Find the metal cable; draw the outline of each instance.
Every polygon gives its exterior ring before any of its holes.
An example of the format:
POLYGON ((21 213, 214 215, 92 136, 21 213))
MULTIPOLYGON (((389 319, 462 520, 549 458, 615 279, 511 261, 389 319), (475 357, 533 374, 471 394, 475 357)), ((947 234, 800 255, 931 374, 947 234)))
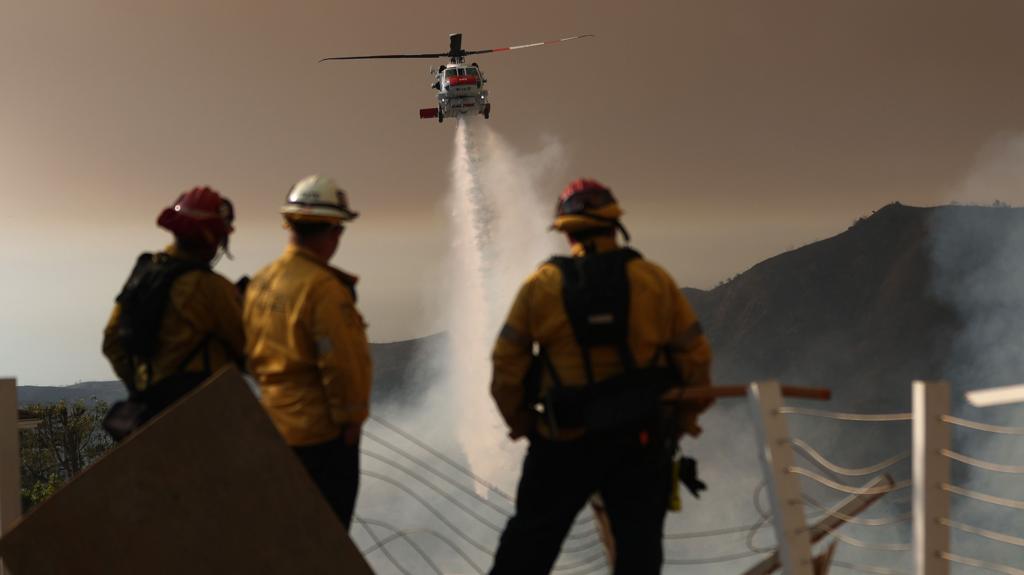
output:
POLYGON ((950 493, 999 506, 1020 510, 1024 510, 1024 501, 1009 499, 982 493, 957 486, 952 484, 944 483, 941 488, 950 493))
POLYGON ((460 482, 445 475, 419 459, 391 443, 378 437, 369 431, 364 431, 363 435, 389 449, 399 454, 409 460, 460 490, 472 496, 492 509, 506 517, 511 516, 511 512, 504 508, 485 498, 481 497, 472 489, 466 486, 460 482))
MULTIPOLYGON (((444 543, 453 550, 480 575, 482 575, 484 570, 478 565, 457 545, 449 539, 436 531, 428 529, 413 529, 415 530, 399 531, 395 530, 395 534, 384 539, 381 543, 386 543, 392 538, 420 533, 431 535, 444 543)), ((390 526, 381 522, 365 519, 360 519, 364 523, 394 529, 390 526)), ((374 551, 376 547, 370 547, 364 554, 374 551)))
POLYGON ((759 531, 770 522, 770 516, 763 518, 749 530, 745 539, 746 546, 751 553, 765 553, 774 552, 776 548, 759 547, 754 544, 754 539, 759 531))
POLYGON ((938 521, 942 524, 960 531, 980 536, 995 541, 1021 547, 1024 547, 1024 538, 1018 537, 977 527, 943 518, 938 521))
POLYGON ((474 474, 473 472, 453 460, 441 452, 433 448, 424 442, 394 425, 381 418, 371 415, 370 419, 397 434, 440 459, 455 469, 461 472, 470 478, 475 482, 485 487, 509 501, 514 503, 514 498, 499 487, 490 483, 474 474))
MULTIPOLYGON (((760 528, 761 522, 751 524, 710 530, 703 531, 668 534, 663 535, 663 540, 673 540, 692 539, 747 532, 752 529, 760 528)), ((755 489, 754 494, 754 504, 755 508, 763 519, 769 515, 765 512, 762 512, 758 498, 762 489, 766 487, 766 483, 762 481, 755 489)))
MULTIPOLYGON (((514 498, 500 488, 481 478, 465 467, 406 431, 377 416, 371 415, 369 419, 411 442, 465 475, 478 484, 497 494, 510 502, 514 503, 514 498)), ((577 541, 598 534, 596 524, 592 530, 581 534, 569 534, 565 540, 577 541)), ((592 514, 576 521, 574 525, 581 526, 595 522, 592 514)))
POLYGON ((403 567, 394 557, 386 547, 381 544, 380 540, 374 532, 368 527, 370 526, 364 524, 363 527, 374 541, 385 556, 403 575, 413 575, 403 567))
POLYGON ((767 519, 771 516, 770 512, 762 507, 760 499, 761 494, 767 487, 767 480, 762 480, 755 489, 753 496, 753 506, 762 519, 767 519))
POLYGON ((883 526, 901 523, 908 522, 912 519, 912 512, 897 516, 878 518, 862 518, 845 514, 838 511, 833 511, 822 504, 812 497, 807 495, 803 495, 804 501, 825 514, 842 520, 848 523, 867 526, 883 526))
POLYGON ((847 421, 870 422, 886 422, 909 421, 913 419, 913 415, 909 413, 869 414, 848 413, 834 412, 822 410, 793 407, 781 407, 776 412, 780 414, 787 414, 808 416, 836 420, 847 421))
POLYGON ((1000 564, 993 563, 975 559, 944 552, 940 552, 940 556, 948 561, 969 566, 977 567, 1008 575, 1024 575, 1024 571, 1016 568, 1000 564))
POLYGON ((826 525, 821 525, 819 528, 823 530, 840 542, 863 549, 896 552, 903 552, 911 550, 911 545, 899 543, 897 544, 886 544, 867 542, 862 540, 839 532, 839 530, 831 528, 826 525))
POLYGON ((946 449, 942 449, 941 454, 948 458, 977 468, 998 472, 1012 474, 1024 474, 1024 466, 1016 466, 997 464, 977 459, 946 449))
POLYGON ((890 487, 858 488, 846 485, 830 480, 804 468, 796 467, 789 467, 785 472, 805 477, 834 490, 850 494, 859 495, 865 495, 884 494, 910 487, 913 481, 907 480, 896 483, 890 487))
POLYGON ((850 563, 841 561, 832 561, 830 566, 838 567, 858 572, 882 575, 907 575, 906 573, 883 567, 874 566, 850 563))
POLYGON ((948 415, 939 416, 942 422, 957 426, 991 433, 1011 435, 1024 435, 1024 427, 1014 427, 1000 426, 981 423, 968 420, 948 415))
POLYGON ((790 438, 789 442, 803 454, 818 464, 826 470, 839 475, 850 476, 859 476, 876 474, 910 457, 909 452, 905 452, 872 466, 859 468, 848 468, 837 465, 833 463, 807 443, 797 438, 790 438))
POLYGON ((759 556, 763 555, 770 552, 774 552, 774 548, 770 551, 751 551, 715 557, 699 559, 677 559, 667 558, 662 562, 666 565, 698 565, 718 563, 759 556))
POLYGON ((759 526, 758 523, 698 532, 691 532, 668 534, 664 535, 663 539, 668 540, 673 540, 692 539, 710 537, 738 533, 743 533, 747 532, 751 529, 759 526))
POLYGON ((364 449, 362 452, 366 456, 381 462, 405 473, 420 483, 426 486, 475 519, 485 526, 500 534, 503 528, 493 523, 460 501, 402 465, 392 462, 380 455, 364 449))
MULTIPOLYGON (((489 556, 493 554, 493 550, 485 546, 469 536, 450 521, 427 501, 410 489, 395 479, 370 471, 362 471, 364 475, 395 486, 415 499, 432 513, 445 525, 473 547, 489 556)), ((577 568, 583 565, 587 565, 604 556, 603 552, 597 555, 586 558, 568 565, 556 566, 552 571, 562 571, 577 568)))
POLYGON ((456 526, 442 513, 433 507, 430 503, 400 482, 390 477, 370 471, 362 471, 362 475, 390 484, 406 493, 415 499, 432 513, 445 525, 476 549, 488 555, 492 554, 493 550, 471 538, 464 532, 456 526))

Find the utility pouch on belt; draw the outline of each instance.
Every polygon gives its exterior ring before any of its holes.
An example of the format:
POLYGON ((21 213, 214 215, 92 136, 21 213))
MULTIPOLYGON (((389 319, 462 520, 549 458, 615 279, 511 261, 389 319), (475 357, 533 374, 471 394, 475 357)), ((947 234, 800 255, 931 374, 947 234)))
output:
POLYGON ((661 415, 659 398, 668 388, 681 382, 672 367, 637 366, 628 343, 629 309, 629 284, 625 266, 632 260, 642 256, 629 248, 579 257, 556 257, 549 260, 562 272, 564 305, 581 351, 587 384, 580 386, 564 386, 543 349, 537 359, 552 376, 553 384, 544 399, 545 414, 552 428, 585 428, 587 432, 597 434, 633 428, 652 427, 657 430, 661 415), (613 347, 619 354, 624 370, 621 374, 599 381, 595 380, 591 360, 592 347, 613 347))
POLYGON ((120 442, 148 421, 186 394, 199 386, 209 376, 208 372, 180 373, 156 383, 143 392, 132 394, 128 399, 116 402, 111 407, 102 421, 102 427, 115 441, 120 442))
POLYGON ((655 426, 660 418, 660 397, 674 383, 674 374, 666 368, 645 368, 636 370, 580 387, 553 386, 549 391, 546 406, 554 415, 558 426, 564 428, 583 427, 593 434, 625 429, 655 426))

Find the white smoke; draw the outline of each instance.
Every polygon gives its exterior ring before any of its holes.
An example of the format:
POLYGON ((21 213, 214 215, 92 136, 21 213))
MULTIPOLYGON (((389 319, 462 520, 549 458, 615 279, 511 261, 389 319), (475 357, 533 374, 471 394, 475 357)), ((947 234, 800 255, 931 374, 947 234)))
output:
MULTIPOLYGON (((955 196, 958 203, 985 204, 937 209, 930 223, 934 293, 956 313, 959 328, 952 342, 946 373, 953 383, 955 412, 969 419, 1011 426, 1024 426, 1024 406, 974 409, 963 404, 962 394, 965 390, 1024 382, 1024 259, 1024 213, 1006 205, 1024 200, 1024 136, 1001 139, 982 151, 978 161, 955 196)), ((1024 438, 955 430, 952 450, 986 461, 1010 465, 1023 465, 1024 438)), ((953 520, 1000 532, 1020 535, 1021 511, 959 499, 954 501, 953 520)), ((954 464, 954 480, 977 491, 1018 500, 1024 498, 1024 485, 1018 477, 954 464)), ((1020 550, 953 530, 953 547, 967 555, 1019 567, 1020 550)))
POLYGON ((973 168, 955 194, 955 201, 990 204, 996 201, 1018 205, 1024 200, 1024 135, 999 137, 982 149, 973 168))

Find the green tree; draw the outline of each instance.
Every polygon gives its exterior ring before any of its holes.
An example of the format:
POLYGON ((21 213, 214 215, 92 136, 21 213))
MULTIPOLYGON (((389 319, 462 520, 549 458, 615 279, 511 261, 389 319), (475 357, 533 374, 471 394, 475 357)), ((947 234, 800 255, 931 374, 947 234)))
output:
POLYGON ((21 431, 21 471, 23 508, 27 510, 48 497, 67 480, 73 477, 112 446, 112 442, 100 425, 108 408, 105 402, 97 401, 89 403, 81 400, 69 404, 63 401, 51 404, 36 404, 28 406, 24 409, 41 422, 33 429, 21 431))

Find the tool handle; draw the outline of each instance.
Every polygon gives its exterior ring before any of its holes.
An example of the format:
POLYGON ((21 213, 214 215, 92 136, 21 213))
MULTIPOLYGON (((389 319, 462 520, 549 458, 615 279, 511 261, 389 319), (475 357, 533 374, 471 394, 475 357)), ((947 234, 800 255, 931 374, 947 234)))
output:
MULTIPOLYGON (((700 400, 724 397, 746 397, 748 386, 713 386, 709 387, 671 389, 662 398, 667 400, 700 400)), ((781 391, 783 396, 805 399, 828 400, 831 396, 831 389, 790 386, 782 386, 781 391)))

